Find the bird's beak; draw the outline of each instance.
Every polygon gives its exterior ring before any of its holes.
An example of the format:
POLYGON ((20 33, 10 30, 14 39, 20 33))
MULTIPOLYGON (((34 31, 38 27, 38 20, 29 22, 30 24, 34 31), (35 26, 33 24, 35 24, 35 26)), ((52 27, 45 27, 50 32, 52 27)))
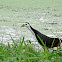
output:
POLYGON ((20 27, 24 27, 24 23, 23 25, 20 27))

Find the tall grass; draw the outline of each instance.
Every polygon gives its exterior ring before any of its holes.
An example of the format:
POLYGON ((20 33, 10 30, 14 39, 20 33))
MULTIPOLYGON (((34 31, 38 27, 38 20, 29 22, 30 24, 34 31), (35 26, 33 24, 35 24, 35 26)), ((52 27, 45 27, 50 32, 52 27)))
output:
MULTIPOLYGON (((13 44, 11 44, 11 45, 8 43, 8 45, 4 45, 4 44, 0 43, 0 62, 62 62, 62 49, 59 49, 59 51, 57 50, 57 51, 48 52, 49 51, 45 52, 45 54, 42 52, 42 49, 41 50, 35 51, 35 48, 33 47, 33 44, 31 44, 31 41, 28 42, 28 44, 25 43, 25 41, 24 41, 24 36, 21 42, 21 40, 17 40, 17 42, 15 42, 15 40, 11 37, 12 41, 13 41, 13 44), (18 43, 17 43, 18 42, 18 43)), ((40 47, 39 48, 40 48, 40 47)))

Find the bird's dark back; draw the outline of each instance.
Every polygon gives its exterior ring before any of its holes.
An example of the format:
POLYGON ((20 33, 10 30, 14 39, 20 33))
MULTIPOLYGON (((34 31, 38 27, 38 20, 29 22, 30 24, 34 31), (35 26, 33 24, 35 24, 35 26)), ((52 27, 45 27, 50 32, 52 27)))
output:
POLYGON ((51 47, 52 44, 53 42, 53 47, 55 47, 55 45, 60 42, 58 38, 51 38, 39 32, 40 32, 32 28, 32 27, 31 28, 33 30, 38 41, 42 45, 42 44, 39 38, 38 38, 38 36, 41 38, 41 39, 47 47, 51 47), (37 35, 39 35, 37 36, 37 35))

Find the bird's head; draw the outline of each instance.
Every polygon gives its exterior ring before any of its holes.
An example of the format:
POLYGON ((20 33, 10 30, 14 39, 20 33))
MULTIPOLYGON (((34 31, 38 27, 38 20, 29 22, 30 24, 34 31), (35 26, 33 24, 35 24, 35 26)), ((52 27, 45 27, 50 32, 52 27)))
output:
POLYGON ((26 28, 30 27, 30 24, 28 22, 24 22, 26 23, 22 23, 24 24, 20 27, 28 27, 26 28))

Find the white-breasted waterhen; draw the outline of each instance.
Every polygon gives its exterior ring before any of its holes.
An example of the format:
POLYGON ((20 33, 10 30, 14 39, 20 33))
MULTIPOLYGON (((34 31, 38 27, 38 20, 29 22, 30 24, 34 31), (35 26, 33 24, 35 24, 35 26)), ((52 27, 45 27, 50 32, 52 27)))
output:
POLYGON ((43 41, 43 42, 47 48, 51 48, 51 45, 52 47, 57 47, 57 46, 60 46, 61 43, 62 42, 61 38, 59 41, 59 38, 51 38, 51 37, 49 37, 39 32, 40 32, 30 26, 30 24, 28 22, 26 22, 22 25, 22 27, 27 27, 35 36, 39 43, 43 46, 42 42, 41 42, 41 40, 43 41), (54 42, 53 42, 54 39, 54 42), (37 35, 39 35, 37 36, 37 35), (38 37, 38 36, 40 36, 38 37), (39 38, 40 37, 40 39, 39 38), (40 40, 40 39, 42 39, 40 40), (60 41, 61 40, 61 42, 60 41), (53 45, 52 45, 53 44, 53 45))

